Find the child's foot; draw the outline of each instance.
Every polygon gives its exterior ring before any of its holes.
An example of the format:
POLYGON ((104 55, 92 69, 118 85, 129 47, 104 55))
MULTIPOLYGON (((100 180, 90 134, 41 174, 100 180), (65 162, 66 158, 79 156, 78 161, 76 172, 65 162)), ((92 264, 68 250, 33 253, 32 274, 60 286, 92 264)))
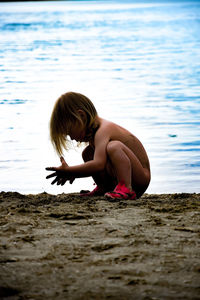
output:
POLYGON ((90 197, 95 196, 103 196, 105 192, 105 190, 100 187, 96 186, 96 188, 92 191, 91 192, 85 191, 87 192, 82 191, 80 192, 80 196, 90 197))
POLYGON ((108 192, 105 194, 106 198, 111 199, 121 199, 128 200, 128 199, 132 200, 136 199, 136 195, 135 191, 132 191, 127 188, 124 183, 120 182, 116 187, 113 192, 108 192))

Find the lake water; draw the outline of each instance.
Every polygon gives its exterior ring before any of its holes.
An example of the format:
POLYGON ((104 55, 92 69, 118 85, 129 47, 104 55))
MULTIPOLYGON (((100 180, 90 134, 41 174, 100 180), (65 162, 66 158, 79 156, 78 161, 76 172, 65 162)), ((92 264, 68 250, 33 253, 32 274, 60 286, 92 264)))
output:
MULTIPOLYGON (((129 129, 142 141, 150 157, 152 173, 152 181, 147 193, 196 192, 200 192, 200 1, 59 1, 57 2, 32 2, 0 3, 0 179, 0 191, 16 191, 24 193, 33 193, 44 192, 57 193, 78 191, 83 188, 93 189, 92 179, 78 179, 71 185, 67 184, 63 187, 52 186, 45 178, 46 174, 45 166, 59 165, 59 161, 49 141, 48 123, 54 102, 63 93, 70 90, 80 92, 91 98, 101 116, 116 122, 129 129)), ((67 162, 72 165, 81 162, 80 150, 67 152, 65 156, 67 162)))

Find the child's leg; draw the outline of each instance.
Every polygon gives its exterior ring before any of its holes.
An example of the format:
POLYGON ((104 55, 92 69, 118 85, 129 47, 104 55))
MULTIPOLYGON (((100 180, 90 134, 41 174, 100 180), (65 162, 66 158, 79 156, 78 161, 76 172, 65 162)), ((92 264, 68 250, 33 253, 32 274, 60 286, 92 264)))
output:
MULTIPOLYGON (((98 187, 102 190, 102 193, 104 193, 111 190, 115 187, 116 183, 116 181, 113 176, 112 176, 106 170, 102 172, 100 172, 92 176, 94 181, 98 187)), ((83 161, 86 162, 93 159, 94 155, 94 150, 91 146, 87 146, 83 151, 82 154, 83 161)))
POLYGON ((127 188, 131 190, 133 188, 138 196, 144 193, 148 186, 150 181, 150 172, 142 166, 140 162, 136 156, 127 146, 122 143, 118 141, 111 141, 107 146, 107 152, 113 168, 116 174, 118 182, 124 182, 127 188))

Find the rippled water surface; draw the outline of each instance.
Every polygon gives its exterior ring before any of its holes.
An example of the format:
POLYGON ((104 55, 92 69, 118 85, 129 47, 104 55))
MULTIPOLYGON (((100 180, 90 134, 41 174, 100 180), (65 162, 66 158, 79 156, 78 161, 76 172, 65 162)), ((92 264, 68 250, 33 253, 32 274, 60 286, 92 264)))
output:
MULTIPOLYGON (((53 104, 61 93, 71 90, 83 93, 92 99, 100 115, 128 128, 143 142, 149 155, 152 169, 152 180, 148 193, 193 192, 200 192, 200 17, 200 1, 69 1, 63 2, 38 2, 0 3, 0 190, 11 190, 28 193, 45 191, 55 193, 77 191, 83 188, 93 188, 91 179, 77 179, 72 186, 68 184, 63 188, 51 186, 49 181, 45 180, 45 166, 59 165, 59 161, 49 141, 48 124, 53 104)), ((66 160, 70 164, 81 163, 80 150, 65 153, 66 160)))

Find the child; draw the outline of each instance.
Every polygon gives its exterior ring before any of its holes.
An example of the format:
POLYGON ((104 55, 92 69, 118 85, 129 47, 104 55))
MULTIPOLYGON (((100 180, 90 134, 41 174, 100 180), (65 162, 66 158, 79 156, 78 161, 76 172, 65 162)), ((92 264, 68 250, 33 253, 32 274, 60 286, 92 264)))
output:
POLYGON ((87 196, 104 195, 110 199, 132 199, 139 198, 146 190, 150 181, 150 166, 147 154, 141 142, 132 134, 127 130, 116 124, 99 117, 93 103, 85 96, 81 94, 73 92, 68 92, 60 97, 55 104, 51 117, 50 124, 50 134, 51 140, 57 152, 61 157, 61 166, 45 168, 47 171, 55 171, 45 178, 55 177, 52 184, 63 185, 66 181, 73 182, 75 178, 87 177, 92 176, 97 186, 93 191, 81 195, 87 196), (84 163, 79 165, 69 166, 62 157, 63 149, 68 149, 70 141, 67 137, 78 142, 87 142, 88 146, 83 151, 82 155, 84 163))

